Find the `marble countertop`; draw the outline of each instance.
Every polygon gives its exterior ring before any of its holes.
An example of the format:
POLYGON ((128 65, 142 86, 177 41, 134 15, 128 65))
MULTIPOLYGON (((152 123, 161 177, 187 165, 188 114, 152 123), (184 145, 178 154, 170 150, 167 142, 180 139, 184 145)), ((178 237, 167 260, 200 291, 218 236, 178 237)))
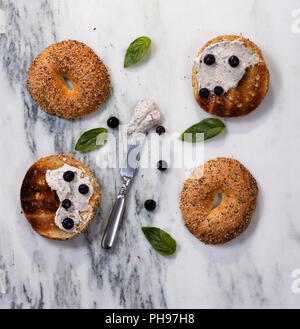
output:
POLYGON ((0 0, 0 97, 1 101, 0 132, 1 167, 0 212, 0 308, 241 308, 300 307, 300 298, 296 278, 300 266, 299 175, 300 145, 300 114, 298 101, 300 72, 299 63, 300 42, 299 1, 250 0, 244 1, 148 0, 85 0, 0 0), (83 154, 74 151, 74 144, 82 131, 104 125, 110 115, 117 115, 123 123, 127 122, 137 101, 142 98, 153 99, 158 103, 165 117, 164 125, 169 133, 179 132, 208 116, 195 102, 191 85, 191 70, 194 57, 205 42, 219 34, 240 34, 253 40, 262 50, 271 74, 269 93, 261 106, 247 117, 224 120, 227 126, 226 132, 204 144, 204 160, 220 156, 234 157, 247 166, 258 181, 260 192, 256 212, 248 229, 239 237, 225 245, 206 246, 191 235, 184 227, 179 208, 179 195, 184 177, 172 168, 162 175, 154 169, 140 169, 132 188, 118 242, 113 250, 105 251, 99 245, 115 196, 121 184, 118 169, 99 169, 96 164, 110 150, 106 146, 101 150, 83 154), (25 173, 31 164, 41 157, 57 153, 68 153, 92 168, 102 188, 102 200, 99 212, 87 232, 66 242, 51 241, 41 237, 31 229, 21 211, 19 200, 19 189, 25 173), (91 115, 77 120, 69 121, 47 114, 36 106, 26 89, 26 73, 31 62, 47 45, 66 39, 74 39, 86 43, 100 56, 108 68, 112 81, 111 97, 103 108, 91 115), (178 248, 176 255, 170 258, 162 257, 150 248, 139 227, 152 225, 167 230, 177 240, 178 248), (123 69, 123 60, 127 45, 140 35, 150 36, 153 42, 150 53, 142 63, 129 69, 123 69), (154 197, 158 202, 158 208, 151 214, 143 208, 144 200, 154 197))

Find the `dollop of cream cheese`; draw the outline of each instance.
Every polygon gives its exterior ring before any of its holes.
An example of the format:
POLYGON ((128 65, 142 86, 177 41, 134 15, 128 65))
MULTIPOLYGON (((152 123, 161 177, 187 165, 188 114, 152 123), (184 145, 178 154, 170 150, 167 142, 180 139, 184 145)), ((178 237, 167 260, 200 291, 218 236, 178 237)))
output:
POLYGON ((161 123, 162 119, 162 115, 156 103, 150 100, 140 100, 136 106, 132 117, 130 121, 127 126, 127 134, 130 135, 140 133, 144 133, 148 130, 156 126, 161 123))
MULTIPOLYGON (((71 202, 71 207, 67 209, 63 208, 61 205, 56 212, 55 219, 55 224, 62 230, 68 232, 76 232, 82 223, 82 219, 79 213, 89 210, 89 201, 94 192, 93 187, 88 176, 85 176, 85 172, 82 170, 64 163, 63 166, 55 170, 47 170, 45 178, 47 183, 52 190, 56 191, 58 197, 60 202, 68 198, 71 202), (73 228, 69 230, 65 229, 62 224, 63 220, 68 217, 70 218, 75 222, 73 228), (63 175, 66 171, 70 171, 74 172, 74 179, 70 182, 66 182, 63 177, 63 175), (89 187, 89 191, 85 194, 81 194, 78 189, 81 184, 85 184, 89 187)), ((87 221, 89 218, 86 218, 87 221)))
POLYGON ((221 86, 224 90, 225 93, 230 89, 236 88, 239 82, 245 74, 247 68, 256 64, 259 63, 259 57, 245 46, 243 42, 237 40, 235 41, 227 41, 215 43, 208 46, 199 56, 195 58, 194 63, 197 74, 198 90, 206 88, 211 92, 213 92, 216 86, 221 86), (233 55, 239 57, 239 65, 235 68, 230 66, 228 59, 233 55), (215 63, 212 65, 206 65, 203 60, 206 55, 211 54, 215 56, 215 63))

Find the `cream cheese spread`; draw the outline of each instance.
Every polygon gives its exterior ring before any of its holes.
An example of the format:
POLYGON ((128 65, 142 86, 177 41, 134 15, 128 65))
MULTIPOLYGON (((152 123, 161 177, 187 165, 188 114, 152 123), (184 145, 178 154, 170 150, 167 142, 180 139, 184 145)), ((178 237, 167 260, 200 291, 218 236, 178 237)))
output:
POLYGON ((156 103, 150 100, 140 100, 134 110, 133 116, 127 126, 127 134, 130 135, 140 133, 144 133, 148 130, 156 126, 161 123, 162 119, 162 115, 156 103))
POLYGON ((45 178, 47 183, 51 189, 55 191, 59 199, 60 203, 67 199, 71 201, 71 205, 69 209, 64 209, 61 204, 56 212, 55 219, 55 224, 62 230, 69 232, 76 232, 82 223, 82 219, 79 212, 81 212, 89 210, 89 201, 94 192, 94 190, 89 178, 85 175, 84 171, 75 167, 64 164, 63 166, 55 170, 47 170, 45 178), (65 218, 71 218, 74 222, 74 226, 68 230, 63 227, 62 223, 65 218), (72 171, 74 174, 74 178, 70 183, 64 180, 63 176, 66 171, 72 171), (81 184, 87 185, 89 189, 86 194, 81 194, 78 189, 81 184))
POLYGON ((237 40, 235 41, 227 41, 215 43, 208 46, 194 61, 194 67, 197 73, 198 90, 205 88, 212 92, 216 86, 221 86, 226 93, 229 89, 236 88, 239 82, 245 74, 246 68, 253 66, 259 62, 259 57, 246 47, 243 42, 237 40), (206 55, 213 54, 215 58, 215 63, 211 65, 206 65, 203 60, 206 55), (239 65, 236 67, 229 66, 228 59, 233 55, 238 57, 239 61, 239 65))

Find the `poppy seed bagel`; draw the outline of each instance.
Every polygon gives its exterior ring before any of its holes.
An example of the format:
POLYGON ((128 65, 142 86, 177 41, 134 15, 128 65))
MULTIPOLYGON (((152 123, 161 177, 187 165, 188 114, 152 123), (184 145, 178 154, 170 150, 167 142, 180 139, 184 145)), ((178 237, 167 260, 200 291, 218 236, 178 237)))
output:
MULTIPOLYGON (((207 112, 222 117, 237 117, 247 115, 259 106, 267 93, 269 85, 269 71, 259 48, 251 41, 240 36, 234 35, 225 35, 223 36, 219 36, 206 43, 202 48, 198 54, 199 57, 208 47, 218 43, 227 42, 240 42, 252 53, 258 58, 258 63, 254 65, 247 67, 245 73, 235 88, 231 88, 226 92, 222 93, 222 89, 219 95, 215 93, 211 93, 208 97, 206 94, 204 98, 199 96, 199 89, 197 77, 197 66, 194 64, 192 72, 192 83, 194 95, 195 98, 200 107, 207 112)), ((222 80, 218 82, 222 84, 222 80)))
POLYGON ((22 183, 20 194, 21 204, 24 214, 34 230, 39 234, 50 239, 63 240, 67 240, 80 233, 86 230, 94 217, 97 211, 100 200, 101 191, 99 186, 90 169, 82 163, 67 155, 53 155, 42 158, 34 163, 27 172, 22 183), (89 208, 85 211, 80 211, 81 224, 75 232, 69 232, 61 230, 55 223, 55 216, 60 204, 55 191, 51 189, 46 180, 46 174, 47 170, 55 170, 65 165, 65 164, 80 169, 85 177, 88 177, 92 186, 94 191, 89 200, 89 208))
POLYGON ((110 89, 110 77, 104 64, 94 52, 87 46, 80 42, 72 40, 67 40, 49 46, 39 55, 35 58, 30 66, 28 73, 28 88, 32 97, 43 110, 49 113, 68 119, 84 116, 98 109, 107 99, 110 89), (72 89, 68 87, 66 79, 72 82, 72 89))
POLYGON ((181 193, 180 202, 180 207, 185 225, 193 235, 206 244, 220 244, 231 240, 241 234, 248 226, 256 206, 256 202, 258 193, 258 189, 256 181, 247 169, 237 160, 226 158, 218 158, 209 161, 193 171, 189 178, 185 180, 181 193), (222 195, 222 202, 214 208, 214 203, 218 194, 222 195))

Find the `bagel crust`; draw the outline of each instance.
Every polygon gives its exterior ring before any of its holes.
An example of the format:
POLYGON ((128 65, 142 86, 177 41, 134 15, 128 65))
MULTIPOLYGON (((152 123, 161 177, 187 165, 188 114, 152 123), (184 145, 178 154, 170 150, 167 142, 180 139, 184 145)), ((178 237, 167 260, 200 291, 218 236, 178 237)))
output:
POLYGON ((192 82, 194 95, 197 102, 202 109, 209 113, 222 117, 237 117, 247 115, 259 106, 267 93, 269 85, 269 72, 261 52, 259 48, 251 41, 240 36, 234 35, 225 35, 216 37, 204 45, 198 54, 198 56, 209 46, 215 43, 237 40, 241 42, 259 58, 259 63, 253 66, 248 67, 243 77, 239 82, 238 86, 219 96, 212 94, 207 98, 201 98, 199 95, 199 91, 195 64, 192 71, 192 82))
POLYGON ((86 45, 77 41, 71 40, 67 40, 48 46, 42 53, 36 57, 30 66, 28 73, 28 88, 32 97, 36 102, 44 111, 68 119, 84 116, 98 109, 106 100, 109 94, 110 88, 110 77, 104 64, 94 52, 86 45), (71 81, 73 89, 70 89, 66 83, 65 78, 71 81))
POLYGON ((185 225, 193 235, 206 244, 219 244, 227 242, 240 235, 248 226, 256 206, 256 202, 258 193, 258 189, 256 181, 247 169, 237 160, 226 158, 217 158, 207 162, 202 166, 193 171, 189 178, 185 181, 181 192, 180 207, 185 225), (222 200, 220 204, 214 208, 214 202, 218 194, 222 194, 222 200))
POLYGON ((21 188, 20 196, 21 204, 24 214, 34 230, 39 234, 50 239, 63 240, 67 240, 80 233, 86 230, 96 213, 99 205, 101 192, 99 186, 90 169, 82 163, 67 155, 52 155, 40 159, 31 166, 25 176, 21 188), (60 205, 55 196, 56 192, 52 190, 47 183, 45 178, 47 170, 54 170, 63 166, 65 164, 81 169, 85 176, 89 177, 91 183, 94 189, 94 192, 89 201, 89 209, 80 213, 82 223, 79 227, 76 232, 69 232, 61 230, 55 223, 55 218, 56 212, 60 205))

